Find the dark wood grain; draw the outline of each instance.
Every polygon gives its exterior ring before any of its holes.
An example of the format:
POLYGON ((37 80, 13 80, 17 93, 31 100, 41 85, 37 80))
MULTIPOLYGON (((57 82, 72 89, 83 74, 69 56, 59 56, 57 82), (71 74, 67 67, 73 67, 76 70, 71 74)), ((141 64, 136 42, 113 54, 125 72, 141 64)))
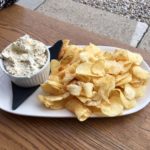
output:
MULTIPOLYGON (((95 119, 90 119, 82 123, 79 122, 75 119, 61 119, 41 118, 23 117, 9 114, 0 110, 0 149, 17 150, 24 150, 28 149, 33 150, 63 149, 67 150, 68 149, 79 149, 92 150, 97 149, 104 150, 150 150, 150 106, 147 106, 146 108, 134 114, 124 117, 111 118, 95 119)), ((73 43, 78 44, 87 44, 90 42, 100 45, 106 45, 119 47, 126 48, 133 51, 140 52, 150 66, 150 54, 145 50, 136 49, 129 46, 113 40, 111 40, 103 36, 99 36, 90 32, 81 29, 69 24, 64 23, 52 18, 48 17, 42 15, 20 7, 15 5, 1 11, 0 12, 0 51, 11 42, 15 40, 20 36, 27 33, 35 38, 40 40, 47 44, 52 44, 57 40, 66 38, 70 39, 73 43)))

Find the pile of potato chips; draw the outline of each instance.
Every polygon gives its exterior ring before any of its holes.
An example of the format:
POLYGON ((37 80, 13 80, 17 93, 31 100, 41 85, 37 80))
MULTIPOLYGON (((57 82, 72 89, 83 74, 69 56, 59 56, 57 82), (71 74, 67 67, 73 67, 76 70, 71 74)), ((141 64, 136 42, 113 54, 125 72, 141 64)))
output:
POLYGON ((69 40, 64 40, 64 43, 59 55, 59 60, 51 60, 51 73, 48 80, 43 84, 41 86, 46 93, 43 95, 39 95, 40 100, 47 108, 54 109, 60 109, 65 108, 69 110, 75 114, 80 121, 84 121, 93 114, 103 116, 107 116, 111 117, 120 115, 124 109, 128 109, 133 108, 136 104, 138 98, 143 96, 147 81, 150 77, 150 73, 139 66, 143 60, 142 55, 135 53, 122 49, 118 49, 112 52, 103 51, 101 50, 93 44, 88 44, 90 45, 84 47, 80 47, 75 45, 69 45, 69 40))

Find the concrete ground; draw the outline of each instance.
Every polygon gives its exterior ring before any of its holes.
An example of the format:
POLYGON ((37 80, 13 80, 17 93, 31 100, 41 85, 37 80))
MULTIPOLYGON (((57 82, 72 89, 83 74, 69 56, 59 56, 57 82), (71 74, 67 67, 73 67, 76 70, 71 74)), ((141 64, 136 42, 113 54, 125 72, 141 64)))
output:
POLYGON ((141 49, 149 50, 150 52, 150 28, 149 28, 146 33, 138 47, 143 48, 141 49))
POLYGON ((147 24, 128 19, 125 17, 114 14, 111 13, 106 11, 94 8, 89 6, 74 2, 71 0, 32 0, 32 4, 30 0, 20 0, 19 3, 23 6, 39 12, 44 14, 72 24, 79 26, 90 31, 92 31, 101 35, 104 35, 122 42, 129 44, 134 47, 138 47, 146 49, 150 51, 150 28, 148 31, 148 26, 147 24))
POLYGON ((36 8, 41 7, 39 6, 43 4, 44 3, 45 3, 46 0, 18 0, 17 4, 19 5, 30 9, 33 10, 38 9, 36 8))

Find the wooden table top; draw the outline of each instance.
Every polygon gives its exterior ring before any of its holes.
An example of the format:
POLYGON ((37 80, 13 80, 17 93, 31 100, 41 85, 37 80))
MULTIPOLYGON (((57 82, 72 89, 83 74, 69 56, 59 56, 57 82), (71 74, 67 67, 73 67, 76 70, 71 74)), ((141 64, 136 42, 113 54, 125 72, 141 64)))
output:
MULTIPOLYGON (((150 105, 144 109, 134 114, 128 116, 122 117, 113 118, 89 119, 81 124, 77 119, 61 119, 41 118, 25 117, 14 115, 1 111, 0 112, 0 149, 16 150, 33 149, 37 150, 60 149, 77 149, 94 150, 92 149, 109 150, 146 150, 150 149, 150 105)), ((90 42, 100 45, 106 45, 120 47, 135 51, 141 53, 146 61, 150 66, 150 53, 144 50, 137 49, 113 40, 111 40, 105 37, 97 35, 74 26, 57 20, 23 8, 15 5, 0 11, 0 51, 11 42, 15 40, 20 36, 26 33, 37 39, 42 41, 47 44, 52 44, 56 41, 60 39, 68 38, 75 44, 87 44, 90 42)))

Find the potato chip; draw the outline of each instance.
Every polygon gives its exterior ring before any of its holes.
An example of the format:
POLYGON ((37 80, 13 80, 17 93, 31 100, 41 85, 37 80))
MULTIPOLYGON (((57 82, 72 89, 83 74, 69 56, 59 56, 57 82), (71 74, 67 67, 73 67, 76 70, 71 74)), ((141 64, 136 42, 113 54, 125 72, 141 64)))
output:
POLYGON ((81 75, 76 74, 75 79, 76 79, 83 82, 90 82, 91 80, 91 76, 81 75))
POLYGON ((88 52, 92 55, 94 55, 98 53, 101 53, 100 49, 96 46, 94 44, 90 43, 87 47, 86 45, 83 49, 85 49, 83 50, 88 52))
POLYGON ((67 84, 72 81, 75 77, 75 74, 65 73, 65 75, 63 79, 63 83, 66 84, 67 84))
POLYGON ((87 106, 93 106, 97 108, 100 108, 101 101, 91 99, 93 100, 91 101, 89 101, 85 103, 87 106))
POLYGON ((87 106, 95 106, 96 108, 100 108, 101 101, 99 100, 95 100, 91 98, 89 98, 82 96, 78 96, 77 98, 83 103, 87 106))
POLYGON ((139 65, 140 65, 143 60, 142 56, 140 54, 131 52, 127 50, 121 49, 120 50, 116 50, 114 53, 114 58, 118 61, 128 61, 134 64, 139 65))
POLYGON ((98 92, 94 91, 93 90, 93 95, 92 100, 96 101, 100 101, 101 102, 102 101, 102 97, 101 96, 98 92))
POLYGON ((59 109, 61 109, 65 107, 65 101, 59 101, 53 102, 49 101, 45 101, 42 103, 46 106, 45 107, 56 110, 59 109))
POLYGON ((92 63, 84 62, 86 63, 82 63, 78 66, 77 66, 76 70, 76 74, 80 75, 84 75, 91 76, 92 73, 91 72, 92 63))
POLYGON ((133 75, 140 79, 144 79, 145 80, 150 78, 150 73, 139 66, 134 66, 132 69, 133 75))
POLYGON ((69 65, 66 69, 65 67, 65 72, 70 72, 68 73, 75 74, 76 72, 76 67, 79 65, 80 61, 79 60, 75 62, 74 63, 69 65))
POLYGON ((64 63, 65 65, 67 61, 71 61, 70 58, 74 55, 73 59, 74 58, 78 58, 77 57, 78 52, 82 50, 84 48, 79 48, 78 46, 74 45, 69 45, 70 40, 69 42, 69 40, 66 40, 62 42, 64 43, 62 48, 59 54, 58 58, 64 61, 64 63), (69 60, 67 60, 67 57, 69 57, 69 60))
POLYGON ((104 54, 103 55, 106 60, 114 60, 113 54, 110 52, 106 52, 108 51, 104 52, 104 54))
POLYGON ((50 61, 52 62, 50 63, 51 67, 50 66, 51 70, 51 74, 57 74, 58 73, 59 65, 60 67, 60 62, 58 60, 54 59, 50 61))
POLYGON ((56 95, 64 93, 63 85, 57 82, 48 80, 48 81, 42 84, 41 86, 44 91, 50 94, 56 95))
POLYGON ((86 102, 87 104, 87 102, 92 100, 93 99, 82 96, 77 96, 76 98, 80 100, 81 102, 85 104, 86 102))
POLYGON ((64 86, 60 83, 55 81, 51 81, 49 79, 46 83, 52 86, 53 88, 58 89, 62 89, 63 87, 64 86))
POLYGON ((64 40, 63 41, 63 45, 59 53, 58 58, 59 59, 61 59, 64 55, 66 51, 69 44, 70 40, 66 40, 68 39, 64 40))
POLYGON ((91 56, 90 55, 87 51, 82 51, 79 55, 81 62, 88 62, 89 61, 91 56))
POLYGON ((90 118, 91 112, 91 110, 82 104, 77 98, 74 97, 70 98, 70 99, 66 104, 66 108, 72 112, 76 115, 79 121, 85 121, 89 116, 90 118))
POLYGON ((117 75, 115 79, 116 81, 116 83, 124 79, 129 77, 130 75, 130 73, 126 72, 128 73, 117 75))
MULTIPOLYGON (((59 76, 53 75, 51 73, 48 79, 49 80, 54 81, 60 83, 60 79, 59 76)), ((47 82, 47 81, 46 80, 46 82, 47 82)))
POLYGON ((110 101, 109 105, 107 102, 103 101, 101 104, 101 112, 105 115, 111 117, 117 116, 122 114, 121 113, 123 112, 123 106, 118 98, 117 100, 116 97, 111 97, 109 101, 110 101))
POLYGON ((128 52, 126 50, 122 49, 117 49, 119 50, 115 50, 114 55, 115 60, 120 61, 128 61, 128 52))
POLYGON ((100 60, 96 61, 92 66, 91 69, 93 74, 95 74, 99 76, 104 76, 105 74, 105 64, 104 60, 100 60))
POLYGON ((95 87, 93 87, 97 89, 98 92, 99 85, 101 81, 101 78, 103 77, 93 77, 91 80, 93 83, 95 87))
POLYGON ((133 108, 136 104, 136 100, 134 99, 130 100, 126 98, 120 89, 116 89, 111 92, 111 96, 115 97, 113 98, 117 100, 115 101, 120 101, 124 107, 124 108, 128 109, 133 108))
POLYGON ((146 89, 146 85, 142 85, 144 86, 140 86, 136 88, 134 88, 136 94, 135 97, 138 98, 143 97, 146 89))
POLYGON ((142 79, 136 78, 138 77, 133 76, 132 79, 133 80, 129 83, 135 88, 137 88, 145 84, 146 81, 142 79))
POLYGON ((93 106, 88 106, 88 107, 92 112, 92 114, 98 116, 103 117, 107 116, 105 115, 101 112, 101 109, 93 106))
POLYGON ((120 86, 128 83, 132 81, 132 75, 129 73, 126 74, 122 76, 120 76, 120 78, 122 77, 122 80, 121 80, 118 78, 116 76, 116 86, 120 86))
POLYGON ((110 75, 106 75, 106 76, 100 79, 99 82, 99 89, 98 93, 100 94, 103 99, 109 103, 109 98, 108 100, 110 92, 115 88, 115 78, 114 77, 110 75))
POLYGON ((74 57, 74 56, 75 55, 72 54, 68 55, 61 60, 60 64, 63 66, 68 65, 70 62, 71 64, 71 62, 74 57))
POLYGON ((104 56, 104 51, 99 50, 99 52, 95 53, 93 58, 95 58, 93 60, 91 58, 92 63, 93 62, 95 61, 92 61, 95 60, 96 61, 102 59, 102 60, 106 59, 104 56))
POLYGON ((46 100, 48 99, 44 96, 40 95, 38 97, 40 101, 44 104, 45 107, 52 109, 60 109, 64 108, 66 103, 69 99, 68 100, 69 97, 62 99, 64 100, 56 101, 52 101, 46 100))
POLYGON ((108 61, 105 61, 105 69, 106 73, 110 74, 115 75, 119 74, 123 69, 123 65, 121 63, 114 61, 110 60, 106 60, 108 61))
POLYGON ((93 83, 89 82, 85 83, 82 83, 82 86, 85 93, 86 97, 91 98, 93 95, 93 90, 94 86, 93 83))
POLYGON ((80 85, 73 84, 69 84, 68 86, 67 84, 67 89, 71 95, 78 96, 80 95, 82 88, 80 85))
POLYGON ((83 50, 83 54, 81 51, 81 59, 84 63, 85 59, 87 61, 91 61, 92 62, 96 61, 101 57, 103 56, 103 52, 102 51, 101 52, 99 48, 94 45, 95 44, 90 43, 89 45, 84 47, 83 50))
POLYGON ((141 84, 143 80, 142 80, 138 78, 133 75, 132 78, 131 84, 132 82, 133 84, 136 83, 140 83, 141 84))
POLYGON ((131 100, 135 99, 136 93, 133 87, 129 84, 125 84, 124 90, 124 94, 127 99, 131 100))
POLYGON ((121 72, 119 73, 123 74, 129 72, 130 68, 132 67, 132 63, 129 61, 119 61, 119 63, 123 65, 123 68, 121 72))
POLYGON ((140 54, 131 52, 130 51, 126 51, 128 52, 128 57, 129 61, 136 65, 140 65, 143 60, 142 56, 140 54))
POLYGON ((65 93, 60 95, 56 95, 55 97, 55 95, 51 95, 45 96, 39 95, 39 99, 42 100, 44 99, 45 100, 53 102, 54 101, 60 101, 66 98, 70 95, 69 92, 67 92, 65 93))

